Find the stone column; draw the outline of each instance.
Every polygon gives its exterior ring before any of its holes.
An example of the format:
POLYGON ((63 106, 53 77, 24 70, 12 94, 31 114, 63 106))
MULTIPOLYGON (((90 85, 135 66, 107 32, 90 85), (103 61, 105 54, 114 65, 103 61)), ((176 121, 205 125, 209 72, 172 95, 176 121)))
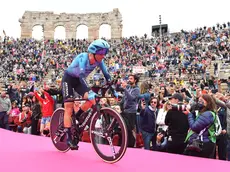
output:
POLYGON ((66 39, 71 39, 72 38, 76 39, 76 25, 74 23, 68 22, 65 26, 66 35, 66 39))
POLYGON ((112 24, 111 27, 111 39, 120 39, 122 36, 122 25, 112 24))
POLYGON ((31 38, 32 36, 32 29, 29 23, 21 23, 20 27, 21 25, 21 39, 27 38, 31 38))
POLYGON ((88 39, 89 41, 93 41, 94 39, 98 39, 99 37, 99 26, 95 25, 92 25, 88 27, 88 39))
POLYGON ((55 27, 54 29, 53 23, 51 23, 47 22, 44 26, 44 36, 46 40, 49 39, 54 39, 54 33, 55 29, 54 31, 55 27))

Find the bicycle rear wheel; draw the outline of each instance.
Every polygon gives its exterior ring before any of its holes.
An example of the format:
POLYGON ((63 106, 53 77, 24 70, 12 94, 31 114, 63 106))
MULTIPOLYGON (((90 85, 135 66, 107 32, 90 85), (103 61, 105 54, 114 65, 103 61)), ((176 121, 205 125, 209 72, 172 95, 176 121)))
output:
POLYGON ((64 153, 70 150, 70 147, 68 145, 66 139, 67 141, 66 133, 64 131, 64 110, 63 108, 59 108, 55 110, 51 118, 50 125, 50 136, 53 143, 57 150, 64 153))
POLYGON ((126 151, 127 147, 128 138, 127 133, 127 131, 125 123, 123 119, 116 111, 111 108, 103 108, 100 110, 100 114, 96 113, 94 115, 92 118, 90 126, 90 136, 91 142, 96 152, 100 157, 104 161, 108 163, 115 163, 119 161, 124 155, 126 151))

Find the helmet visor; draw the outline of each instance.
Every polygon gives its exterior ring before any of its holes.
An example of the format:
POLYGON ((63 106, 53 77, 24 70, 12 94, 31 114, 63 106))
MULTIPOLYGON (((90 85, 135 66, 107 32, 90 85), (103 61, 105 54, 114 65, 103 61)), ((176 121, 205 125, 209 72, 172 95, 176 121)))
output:
POLYGON ((108 53, 108 49, 101 49, 95 52, 97 53, 94 54, 102 55, 106 55, 108 53))

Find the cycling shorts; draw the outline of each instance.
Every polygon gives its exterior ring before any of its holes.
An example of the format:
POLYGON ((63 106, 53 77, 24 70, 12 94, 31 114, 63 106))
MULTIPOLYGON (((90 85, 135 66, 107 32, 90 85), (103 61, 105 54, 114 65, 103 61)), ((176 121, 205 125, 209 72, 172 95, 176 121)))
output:
POLYGON ((85 93, 90 91, 90 88, 89 88, 84 85, 82 85, 79 79, 80 78, 74 77, 73 77, 66 72, 65 72, 63 77, 62 80, 62 89, 63 97, 64 101, 65 101, 70 98, 74 98, 74 91, 75 91, 80 95, 83 97, 85 93))

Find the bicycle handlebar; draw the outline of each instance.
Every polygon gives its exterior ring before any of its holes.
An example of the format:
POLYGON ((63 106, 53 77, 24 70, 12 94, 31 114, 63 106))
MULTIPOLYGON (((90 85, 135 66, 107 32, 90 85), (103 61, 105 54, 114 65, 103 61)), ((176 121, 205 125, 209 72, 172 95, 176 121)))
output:
MULTIPOLYGON (((116 78, 115 80, 113 80, 105 85, 104 86, 96 87, 95 86, 91 87, 92 90, 96 92, 96 94, 97 94, 95 98, 113 98, 115 97, 114 93, 115 93, 115 89, 113 88, 114 84, 118 81, 117 80, 116 78), (106 97, 105 94, 107 90, 108 90, 110 89, 112 93, 114 96, 114 97, 106 97), (100 95, 98 93, 99 90, 100 91, 103 93, 100 95), (95 91, 96 89, 97 91, 95 91)), ((87 101, 88 99, 79 98, 75 98, 74 101, 87 101)))

